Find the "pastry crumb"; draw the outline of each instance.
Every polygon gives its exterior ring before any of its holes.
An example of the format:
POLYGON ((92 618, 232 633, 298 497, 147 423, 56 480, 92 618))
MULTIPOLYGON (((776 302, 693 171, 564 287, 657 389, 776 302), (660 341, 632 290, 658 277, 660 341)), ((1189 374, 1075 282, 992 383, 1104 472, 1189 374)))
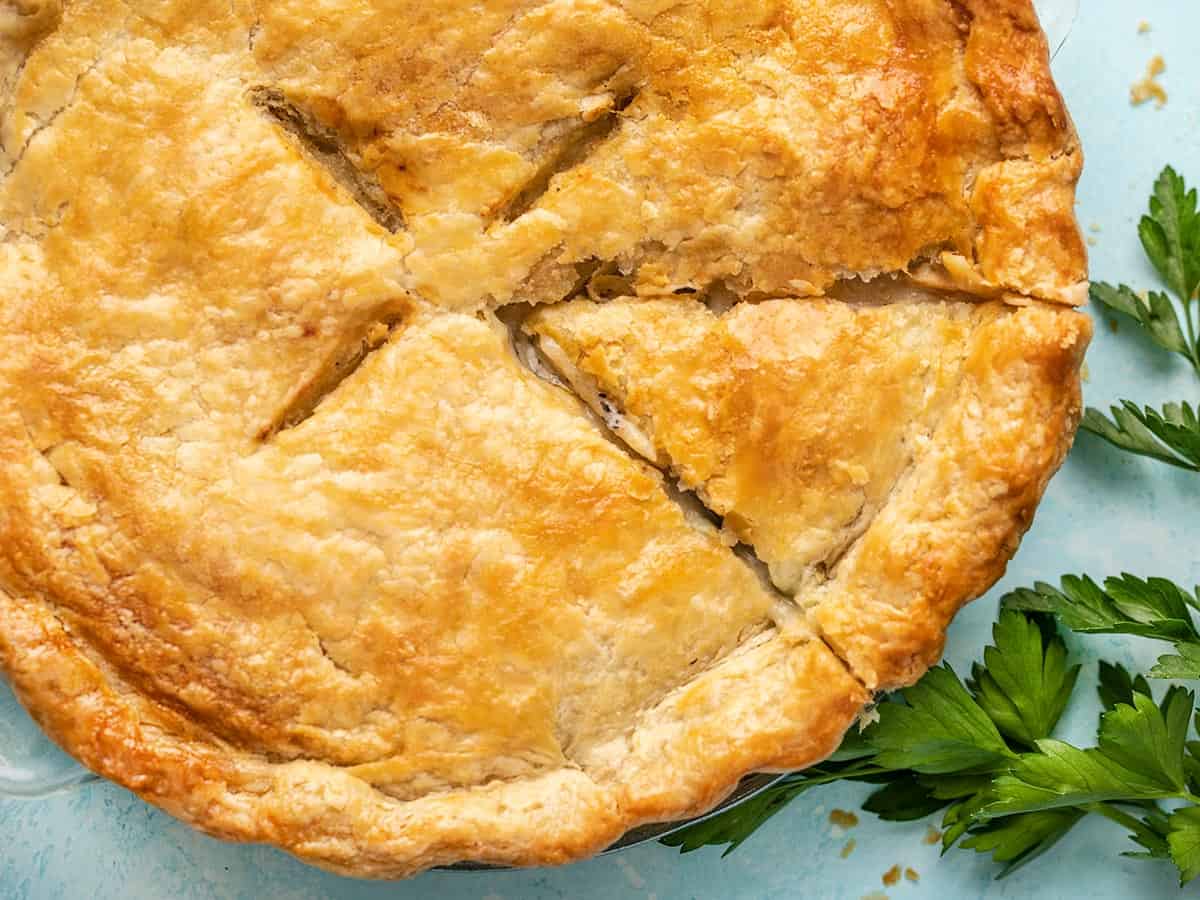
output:
POLYGON ((1090 382, 1090 370, 1086 362, 1084 362, 1081 367, 1081 378, 1082 382, 1086 384, 1090 382))
POLYGON ((912 883, 919 883, 920 879, 919 873, 914 869, 910 867, 906 867, 904 871, 904 876, 906 880, 912 883))
POLYGON ((1151 25, 1147 20, 1142 20, 1138 22, 1137 31, 1140 36, 1148 33, 1152 30, 1151 25))
POLYGON ((1096 222, 1090 223, 1089 229, 1092 233, 1099 234, 1102 230, 1102 226, 1096 222))
POLYGON ((847 859, 854 851, 856 847, 856 840, 851 837, 846 843, 840 852, 840 857, 843 859, 847 859))
POLYGON ((879 721, 880 715, 876 706, 872 705, 863 710, 858 717, 857 722, 860 734, 873 724, 879 721))
POLYGON ((1161 108, 1167 103, 1168 97, 1166 90, 1156 79, 1166 72, 1166 65, 1162 55, 1154 55, 1148 64, 1145 76, 1131 86, 1131 105, 1139 106, 1151 100, 1155 101, 1157 107, 1161 108))
POLYGON ((1098 246, 1098 240, 1093 236, 1089 236, 1087 239, 1087 244, 1092 247, 1098 246))
POLYGON ((877 891, 863 896, 860 900, 889 900, 888 894, 877 891))
POLYGON ((934 845, 940 842, 943 836, 942 832, 932 826, 929 826, 923 841, 926 845, 934 845))
POLYGON ((1119 332, 1119 323, 1115 318, 1110 318, 1107 320, 1110 331, 1115 334, 1119 332))
POLYGON ((896 885, 900 880, 902 876, 902 868, 898 863, 882 875, 882 881, 885 886, 890 887, 896 885))
POLYGON ((859 818, 855 813, 839 809, 835 809, 830 812, 829 819, 830 823, 836 826, 846 828, 851 828, 859 825, 859 818))

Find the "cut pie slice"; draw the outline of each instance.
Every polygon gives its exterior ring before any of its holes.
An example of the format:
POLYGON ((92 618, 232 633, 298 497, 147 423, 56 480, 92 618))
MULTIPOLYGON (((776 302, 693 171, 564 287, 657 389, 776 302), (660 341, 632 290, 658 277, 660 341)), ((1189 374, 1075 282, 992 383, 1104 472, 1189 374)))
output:
POLYGON ((871 688, 905 685, 940 656, 942 630, 959 605, 983 592, 999 575, 1045 485, 1065 454, 1079 403, 1076 371, 1090 332, 1087 320, 1077 313, 1038 305, 1022 308, 935 293, 883 278, 876 283, 840 288, 842 299, 776 300, 738 304, 722 312, 691 300, 581 299, 537 310, 524 323, 548 361, 632 449, 665 468, 721 518, 730 540, 753 548, 780 589, 798 597, 871 688))
POLYGON ((754 548, 780 588, 793 593, 823 578, 886 502, 900 476, 912 466, 957 393, 961 365, 979 321, 979 305, 880 287, 869 292, 881 305, 855 304, 829 299, 783 299, 735 305, 722 315, 691 299, 574 301, 539 309, 525 324, 551 363, 632 448, 669 470, 723 520, 731 539, 754 548))

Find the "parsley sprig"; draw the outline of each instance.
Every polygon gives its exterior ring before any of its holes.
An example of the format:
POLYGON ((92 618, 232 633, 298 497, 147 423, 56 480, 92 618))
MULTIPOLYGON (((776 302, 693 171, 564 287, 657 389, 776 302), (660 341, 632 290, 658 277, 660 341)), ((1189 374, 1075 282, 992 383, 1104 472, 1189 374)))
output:
MULTIPOLYGON (((1081 668, 1072 664, 1054 621, 1080 634, 1128 634, 1172 644, 1148 674, 1151 678, 1200 679, 1200 587, 1189 593, 1168 580, 1123 574, 1099 584, 1086 576, 1064 576, 1058 588, 1043 582, 1007 595, 990 645, 964 682, 947 664, 930 671, 917 685, 878 702, 875 723, 849 735, 836 755, 821 765, 785 777, 748 802, 682 829, 662 841, 685 852, 720 845, 730 854, 796 797, 830 782, 859 781, 877 785, 863 807, 886 821, 912 821, 941 812, 943 853, 955 846, 991 855, 1003 877, 1047 852, 1087 816, 1101 816, 1124 829, 1135 847, 1126 857, 1173 861, 1184 884, 1200 875, 1200 741, 1190 737, 1200 724, 1194 692, 1171 685, 1158 702, 1146 677, 1101 661, 1096 685, 1102 707, 1095 746, 1080 748, 1052 736, 1074 692, 1081 668)), ((1200 378, 1200 218, 1196 192, 1169 166, 1160 176, 1139 231, 1144 251, 1172 294, 1154 292, 1141 297, 1126 285, 1092 284, 1093 301, 1133 320, 1154 344, 1187 359, 1200 378)), ((1081 426, 1121 449, 1200 473, 1200 408, 1181 401, 1156 409, 1122 401, 1109 416, 1089 408, 1081 426)))
POLYGON ((1015 815, 1099 813, 1129 830, 1131 839, 1143 849, 1124 854, 1136 858, 1171 859, 1180 871, 1181 885, 1200 875, 1200 760, 1197 756, 1200 744, 1188 740, 1189 728, 1195 712, 1195 694, 1178 686, 1170 687, 1161 703, 1156 703, 1144 682, 1102 714, 1097 747, 1081 749, 1053 739, 1038 740, 1035 751, 1022 756, 1011 770, 995 779, 990 790, 993 799, 977 813, 978 820, 1005 822, 1015 815), (1169 811, 1161 805, 1165 800, 1177 804, 1169 811))
POLYGON ((1200 635, 1193 617, 1193 611, 1200 611, 1200 586, 1190 593, 1168 580, 1159 578, 1141 579, 1129 574, 1106 579, 1103 588, 1086 576, 1065 576, 1059 588, 1040 582, 1032 588, 1019 589, 1007 595, 1002 603, 1012 609, 1056 614, 1065 626, 1079 633, 1132 635, 1174 644, 1175 653, 1162 656, 1149 674, 1153 678, 1200 679, 1200 635))
POLYGON ((877 721, 860 732, 852 732, 837 755, 823 765, 786 777, 747 803, 691 826, 663 840, 687 853, 707 845, 725 846, 728 855, 795 797, 831 781, 860 781, 881 784, 867 799, 863 808, 888 821, 911 821, 943 810, 944 850, 957 844, 988 853, 1004 865, 1004 875, 1048 849, 1086 813, 1040 813, 986 821, 979 816, 992 801, 992 780, 1016 766, 1023 754, 1050 735, 1066 707, 1079 674, 1079 666, 1068 664, 1066 647, 1046 618, 1010 611, 1003 612, 993 630, 993 641, 965 684, 948 664, 933 669, 916 685, 886 698, 876 707, 877 721))
POLYGON ((1186 403, 1172 403, 1165 405, 1161 411, 1148 407, 1140 408, 1129 400, 1122 400, 1120 406, 1110 407, 1111 419, 1095 408, 1087 408, 1080 426, 1121 449, 1184 469, 1200 472, 1200 422, 1197 409, 1186 403))
MULTIPOLYGON (((729 855, 796 797, 833 781, 856 781, 878 784, 862 807, 887 821, 911 821, 941 812, 943 853, 956 846, 992 856, 1002 878, 1045 853, 1089 815, 1100 816, 1122 826, 1138 848, 1127 856, 1175 861, 1184 882, 1200 874, 1200 742, 1187 740, 1196 702, 1193 693, 1173 686, 1157 704, 1147 681, 1118 666, 1101 662, 1097 687, 1103 707, 1097 747, 1081 749, 1051 737, 1072 696, 1081 668, 1070 664, 1066 647, 1038 600, 1036 612, 1010 602, 993 628, 993 641, 964 683, 947 664, 931 670, 916 686, 881 701, 877 721, 860 732, 852 732, 837 755, 823 765, 786 777, 748 802, 679 831, 662 841, 687 853, 705 846, 723 846, 729 855)), ((1143 586, 1140 606, 1134 591, 1117 591, 1127 606, 1109 619, 1163 621, 1155 616, 1179 613, 1179 598, 1158 581, 1133 581, 1143 586)), ((1055 608, 1064 620, 1096 625, 1095 602, 1075 619, 1055 608)))
MULTIPOLYGON (((1186 358, 1200 378, 1200 214, 1197 210, 1197 194, 1173 168, 1166 167, 1156 183, 1148 214, 1140 221, 1139 234, 1144 251, 1175 299, 1163 292, 1150 292, 1140 296, 1126 284, 1093 283, 1090 294, 1095 303, 1134 320, 1146 336, 1158 347, 1186 358)), ((1200 473, 1200 418, 1197 408, 1185 402, 1169 403, 1158 410, 1124 400, 1107 414, 1089 407, 1080 426, 1123 450, 1200 473)))

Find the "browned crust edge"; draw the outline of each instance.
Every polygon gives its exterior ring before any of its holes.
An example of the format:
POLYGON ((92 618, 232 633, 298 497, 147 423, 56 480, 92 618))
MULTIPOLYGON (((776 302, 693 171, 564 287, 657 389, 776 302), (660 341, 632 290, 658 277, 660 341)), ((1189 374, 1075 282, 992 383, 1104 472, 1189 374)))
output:
POLYGON ((934 434, 931 445, 833 577, 812 600, 809 616, 832 646, 871 690, 891 690, 912 684, 941 658, 947 627, 962 606, 984 593, 1000 579, 1029 527, 1048 484, 1070 450, 1082 411, 1080 366, 1092 333, 1091 319, 1078 312, 1036 304, 994 317, 975 333, 958 402, 934 434))
POLYGON ((91 770, 131 790, 149 802, 216 837, 234 841, 271 843, 329 871, 360 877, 400 879, 434 866, 466 860, 509 866, 564 864, 599 852, 629 830, 647 822, 682 819, 706 811, 730 793, 747 771, 805 767, 832 754, 869 697, 818 641, 777 634, 733 656, 660 703, 621 747, 620 783, 594 777, 577 768, 565 768, 520 781, 495 783, 406 802, 391 799, 345 771, 318 762, 275 763, 224 747, 180 737, 169 730, 169 715, 135 692, 123 691, 118 680, 91 659, 47 605, 0 594, 0 661, 16 693, 45 731, 91 770), (746 691, 747 679, 761 685, 760 691, 746 691), (705 713, 695 722, 687 717, 692 710, 705 713))

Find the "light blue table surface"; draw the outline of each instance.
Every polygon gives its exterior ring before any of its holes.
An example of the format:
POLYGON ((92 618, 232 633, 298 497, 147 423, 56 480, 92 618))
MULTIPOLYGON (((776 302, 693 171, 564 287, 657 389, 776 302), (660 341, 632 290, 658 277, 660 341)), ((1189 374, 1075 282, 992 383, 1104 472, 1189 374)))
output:
MULTIPOLYGON (((986 859, 958 849, 940 861, 936 849, 922 844, 926 824, 888 825, 866 816, 853 832, 858 848, 846 861, 838 857, 845 838, 832 835, 827 813, 834 808, 856 809, 865 791, 847 786, 816 791, 796 802, 732 857, 722 860, 716 850, 682 856, 657 844, 550 872, 434 873, 400 885, 358 883, 317 872, 272 849, 226 845, 194 832, 113 785, 100 783, 44 800, 0 802, 0 899, 20 898, 247 898, 376 898, 459 900, 535 900, 539 898, 857 898, 882 889, 881 875, 896 862, 917 869, 922 880, 887 890, 892 898, 1088 897, 1092 900, 1169 897, 1178 890, 1171 866, 1125 859, 1126 839, 1108 822, 1086 822, 1049 855, 1002 883, 991 880, 995 870, 986 859)), ((1055 66, 1087 151, 1087 170, 1080 193, 1079 218, 1097 244, 1092 250, 1094 277, 1149 287, 1155 282, 1136 242, 1135 229, 1153 178, 1169 162, 1200 183, 1200 50, 1200 4, 1192 0, 1083 0, 1081 19, 1055 66), (1162 80, 1171 95, 1167 108, 1130 108, 1127 91, 1155 52, 1164 55, 1169 68, 1162 80), (1146 36, 1136 32, 1142 18, 1154 26, 1146 36)), ((1100 576, 1125 570, 1171 577, 1189 585, 1200 582, 1200 477, 1121 455, 1084 436, 1041 508, 1036 524, 1001 586, 963 613, 952 630, 947 656, 961 672, 984 645, 1003 589, 1075 570, 1100 576)), ((1200 398, 1200 389, 1185 368, 1149 348, 1128 326, 1115 334, 1101 323, 1090 358, 1089 402, 1098 406, 1124 396, 1145 402, 1200 398)), ((1154 648, 1129 640, 1102 637, 1070 642, 1085 667, 1081 685, 1091 684, 1097 657, 1146 665, 1154 648)), ((1061 727, 1064 737, 1087 743, 1094 733, 1096 707, 1088 691, 1084 690, 1061 727)))

